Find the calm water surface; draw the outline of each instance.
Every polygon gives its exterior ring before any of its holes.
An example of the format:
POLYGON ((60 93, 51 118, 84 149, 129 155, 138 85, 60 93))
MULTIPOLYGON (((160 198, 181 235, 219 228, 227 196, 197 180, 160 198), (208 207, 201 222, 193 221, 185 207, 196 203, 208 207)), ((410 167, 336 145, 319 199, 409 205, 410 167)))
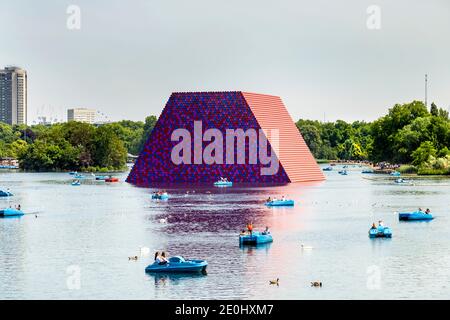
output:
MULTIPOLYGON (((295 184, 273 187, 252 187, 235 185, 231 188, 216 188, 208 186, 181 186, 167 188, 172 198, 167 201, 150 200, 152 189, 138 188, 124 182, 109 184, 87 180, 79 187, 71 186, 68 173, 26 173, 0 172, 0 189, 9 188, 16 195, 9 200, 0 197, 0 208, 20 203, 27 215, 20 218, 0 219, 0 299, 413 299, 450 299, 450 179, 416 178, 413 185, 396 185, 391 177, 380 175, 362 175, 359 167, 350 168, 349 176, 339 176, 337 170, 327 173, 327 181, 316 184, 295 184), (166 250, 172 255, 180 254, 188 258, 208 259, 208 276, 149 275, 144 272, 155 250, 166 250), (267 246, 239 248, 238 234, 248 220, 252 220, 256 228, 271 227, 275 242, 267 246), (430 207, 437 218, 430 222, 399 222, 395 212, 413 210, 419 207, 430 207), (381 218, 393 229, 393 239, 369 239, 367 233, 370 223, 381 218), (297 202, 294 208, 266 208, 262 202, 269 196, 286 195, 297 202), (151 249, 150 255, 130 262, 128 256, 139 255, 142 245, 151 249), (80 289, 70 289, 73 282, 73 270, 80 270, 80 289), (310 281, 323 281, 323 288, 311 288, 310 281), (269 280, 280 278, 280 286, 269 286, 269 280), (313 250, 301 250, 301 244, 312 246, 313 250), (159 219, 167 219, 167 223, 161 223, 159 219)), ((127 176, 120 174, 121 182, 127 176)))

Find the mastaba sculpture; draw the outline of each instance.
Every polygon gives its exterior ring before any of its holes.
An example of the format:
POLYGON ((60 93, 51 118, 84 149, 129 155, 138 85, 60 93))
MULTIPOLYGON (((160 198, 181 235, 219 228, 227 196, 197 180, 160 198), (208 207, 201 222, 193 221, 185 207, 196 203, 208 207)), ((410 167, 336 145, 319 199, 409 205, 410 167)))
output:
POLYGON ((279 97, 270 95, 250 93, 236 91, 234 92, 189 92, 173 93, 166 105, 126 181, 139 186, 149 186, 153 183, 175 183, 180 182, 189 183, 217 181, 222 176, 233 182, 270 183, 283 183, 325 180, 324 176, 310 151, 279 97))

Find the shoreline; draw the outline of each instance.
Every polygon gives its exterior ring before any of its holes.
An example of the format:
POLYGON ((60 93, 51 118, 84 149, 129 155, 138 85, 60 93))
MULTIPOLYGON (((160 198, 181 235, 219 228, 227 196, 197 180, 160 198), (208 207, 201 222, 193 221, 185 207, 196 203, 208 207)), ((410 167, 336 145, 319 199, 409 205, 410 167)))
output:
MULTIPOLYGON (((373 170, 373 174, 390 174, 396 171, 400 172, 402 175, 422 177, 429 176, 435 176, 450 177, 450 171, 444 174, 442 170, 434 169, 429 169, 424 173, 420 174, 420 169, 415 168, 412 164, 396 164, 390 165, 386 168, 380 168, 379 166, 375 166, 372 162, 364 160, 359 161, 355 160, 333 160, 317 159, 317 164, 328 164, 332 166, 337 165, 349 165, 354 166, 367 167, 373 170), (417 172, 402 172, 402 167, 406 167, 413 168, 417 172)), ((387 163, 383 161, 382 163, 387 163)))

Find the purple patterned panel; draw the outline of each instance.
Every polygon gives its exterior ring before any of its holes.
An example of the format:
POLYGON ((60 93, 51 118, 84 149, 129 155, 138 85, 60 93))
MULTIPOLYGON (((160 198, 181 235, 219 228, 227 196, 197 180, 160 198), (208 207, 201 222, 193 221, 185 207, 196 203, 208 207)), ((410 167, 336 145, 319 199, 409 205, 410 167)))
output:
MULTIPOLYGON (((248 149, 248 141, 246 145, 246 155, 245 164, 225 164, 226 147, 225 142, 226 129, 241 129, 245 130, 252 128, 258 131, 260 128, 256 119, 244 98, 241 92, 197 92, 193 93, 173 93, 165 107, 146 143, 144 148, 128 177, 127 182, 141 186, 150 186, 151 182, 165 183, 188 182, 210 182, 217 181, 220 176, 225 177, 234 182, 267 182, 286 183, 290 181, 281 163, 277 173, 273 175, 261 175, 261 167, 267 167, 267 165, 262 165, 259 160, 256 164, 249 164, 248 149), (222 132, 224 139, 223 153, 224 157, 224 164, 192 164, 183 164, 177 165, 172 162, 171 155, 172 149, 179 141, 171 141, 171 136, 173 131, 180 128, 186 128, 191 134, 191 140, 192 160, 194 156, 194 121, 202 121, 202 127, 203 133, 210 128, 218 129, 222 132)), ((203 142, 204 149, 210 142, 203 142)), ((237 153, 237 148, 235 144, 235 156, 237 153)))

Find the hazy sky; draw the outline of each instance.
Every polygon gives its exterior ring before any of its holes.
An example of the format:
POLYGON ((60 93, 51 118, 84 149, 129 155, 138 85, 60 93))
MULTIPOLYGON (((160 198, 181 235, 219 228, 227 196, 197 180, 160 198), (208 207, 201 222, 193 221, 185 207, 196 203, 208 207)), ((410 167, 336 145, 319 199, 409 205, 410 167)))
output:
POLYGON ((301 118, 336 120, 372 120, 385 113, 393 104, 424 98, 424 73, 430 74, 429 99, 444 108, 450 107, 450 2, 446 0, 419 1, 371 0, 324 1, 274 0, 146 0, 62 1, 0 0, 0 66, 17 65, 28 70, 29 102, 29 120, 34 121, 38 114, 47 116, 51 113, 66 120, 66 108, 77 106, 91 107, 100 110, 112 120, 127 119, 142 120, 149 114, 159 115, 172 91, 208 91, 237 90, 280 95, 295 120, 301 118), (78 5, 81 10, 81 30, 69 30, 66 26, 68 5, 78 5), (369 15, 366 11, 369 5, 378 5, 381 10, 381 30, 369 30, 366 23, 369 15))

